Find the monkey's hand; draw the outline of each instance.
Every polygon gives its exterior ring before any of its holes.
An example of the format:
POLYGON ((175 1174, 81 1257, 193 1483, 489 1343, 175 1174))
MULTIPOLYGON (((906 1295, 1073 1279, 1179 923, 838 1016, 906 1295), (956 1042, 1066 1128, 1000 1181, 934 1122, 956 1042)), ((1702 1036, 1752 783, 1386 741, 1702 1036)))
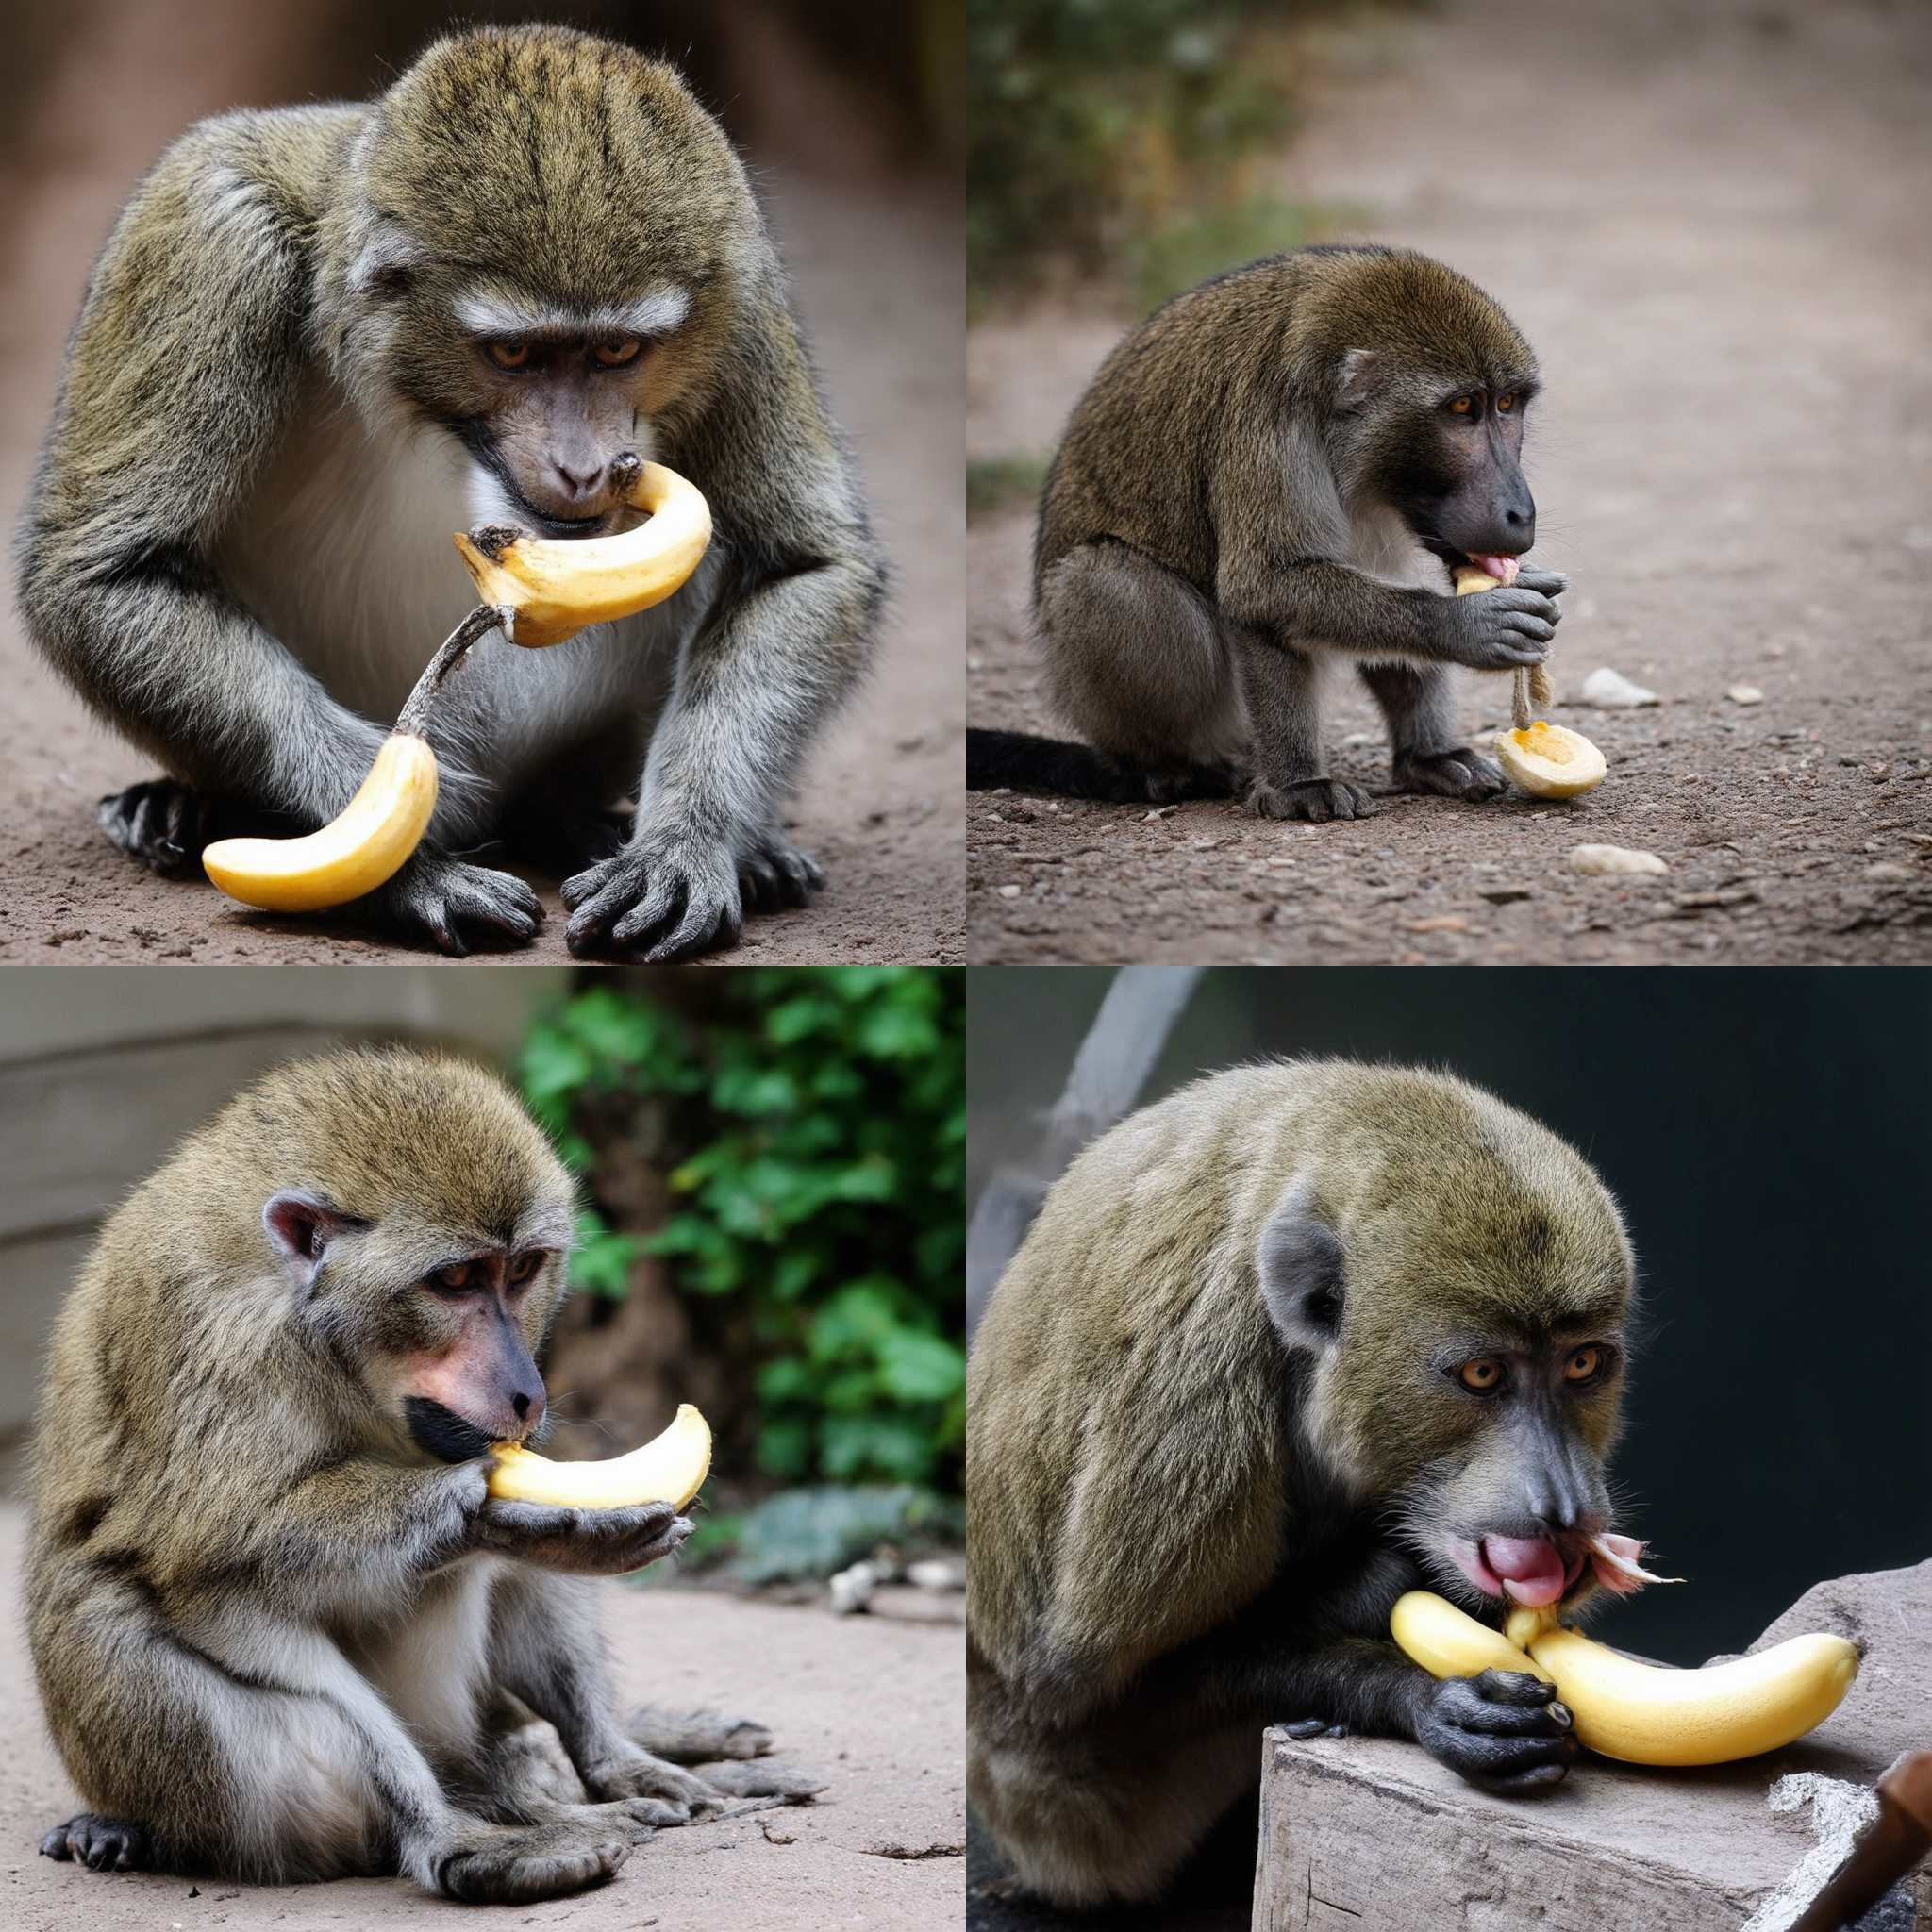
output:
POLYGON ((1561 615, 1554 599, 1567 581, 1552 573, 1523 573, 1512 585, 1462 598, 1429 598, 1434 650, 1443 660, 1481 671, 1500 671, 1542 663, 1561 615), (1546 584, 1557 587, 1548 591, 1538 587, 1546 584))
POLYGON ((459 860, 425 842, 385 885, 358 903, 358 908, 407 940, 429 942, 445 955, 466 957, 469 940, 492 934, 521 944, 533 938, 543 917, 541 905, 533 890, 514 875, 459 860))
POLYGON ((571 915, 565 934, 571 953, 579 957, 602 952, 654 964, 686 958, 736 942, 742 931, 743 905, 736 863, 728 848, 643 830, 619 853, 565 881, 560 891, 571 915))
POLYGON ((1416 1738, 1430 1754, 1472 1782, 1500 1792, 1528 1791, 1561 1781, 1579 1752, 1569 1709, 1555 1698, 1552 1687, 1530 1674, 1491 1669, 1474 1677, 1432 1681, 1424 1690, 1416 1722, 1416 1738))
POLYGON ((478 1511, 472 1535, 475 1546, 554 1569, 583 1574, 616 1575, 641 1569, 673 1553, 691 1535, 693 1525, 668 1502, 608 1509, 564 1507, 491 1498, 478 1511))
POLYGON ((670 1808, 658 1823, 682 1824, 696 1816, 722 1808, 726 1796, 693 1773, 660 1759, 636 1746, 628 1746, 622 1755, 580 1768, 579 1774, 590 1795, 600 1801, 652 1800, 670 1808))

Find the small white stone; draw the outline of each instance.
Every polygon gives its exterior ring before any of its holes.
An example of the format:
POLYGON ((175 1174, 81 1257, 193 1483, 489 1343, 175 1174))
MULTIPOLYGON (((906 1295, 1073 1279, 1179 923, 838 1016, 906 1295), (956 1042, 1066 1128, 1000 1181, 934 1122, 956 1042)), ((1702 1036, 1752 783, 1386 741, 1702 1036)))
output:
POLYGON ((1601 667, 1589 675, 1582 684, 1579 694, 1580 702, 1593 708, 1612 709, 1657 706, 1662 702, 1657 693, 1627 678, 1612 668, 1601 667))
POLYGON ((1740 684, 1728 688, 1727 695, 1733 702, 1740 706, 1753 706, 1762 703, 1765 695, 1762 690, 1754 686, 1740 684))
POLYGON ((1862 875, 1869 881, 1879 883, 1911 883, 1918 875, 1912 867, 1896 861, 1881 861, 1869 865, 1862 875))
POLYGON ((1651 852, 1605 844, 1580 844, 1572 850, 1569 860, 1571 871, 1584 875, 1626 874, 1664 874, 1669 868, 1661 858, 1651 852))
POLYGON ((1022 891, 1021 885, 1009 884, 997 888, 997 893, 1001 898, 1009 900, 1018 898, 1022 891))

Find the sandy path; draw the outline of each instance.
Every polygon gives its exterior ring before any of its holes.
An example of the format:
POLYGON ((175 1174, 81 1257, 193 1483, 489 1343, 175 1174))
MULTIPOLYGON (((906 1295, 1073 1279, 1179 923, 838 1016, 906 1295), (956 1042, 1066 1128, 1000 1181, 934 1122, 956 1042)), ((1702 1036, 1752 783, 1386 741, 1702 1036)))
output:
MULTIPOLYGON (((958 1626, 833 1617, 819 1607, 781 1607, 683 1589, 633 1590, 611 1584, 605 1612, 622 1699, 739 1710, 769 1724, 785 1757, 825 1774, 830 1786, 818 1801, 659 1833, 600 1890, 508 1912, 499 1923, 584 1932, 799 1932, 858 1924, 882 1932, 920 1932, 958 1922, 963 1880, 963 1645, 958 1626)), ((0 1922, 19 1932, 164 1932, 168 1929, 452 1924, 451 1906, 397 1878, 266 1889, 168 1876, 97 1874, 36 1856, 41 1834, 79 1807, 44 1733, 18 1616, 0 1618, 0 1719, 12 1744, 0 1770, 0 1922)), ((17 1601, 23 1510, 0 1505, 0 1575, 9 1607, 17 1601)))
MULTIPOLYGON (((961 342, 958 199, 932 184, 833 187, 784 177, 766 166, 761 175, 834 410, 854 439, 895 574, 894 595, 878 673, 811 756, 790 823, 824 865, 831 883, 807 911, 751 920, 742 946, 722 958, 755 963, 957 960, 960 957, 962 867, 958 783, 961 489, 958 462, 961 342)), ((0 777, 0 959, 282 963, 431 958, 325 923, 277 921, 234 908, 205 886, 162 882, 118 859, 92 824, 92 800, 153 774, 150 762, 102 729, 25 646, 9 594, 0 612, 0 680, 8 748, 0 777)), ((12 528, 51 401, 56 348, 76 305, 89 258, 135 175, 152 158, 153 142, 133 156, 106 147, 63 157, 65 167, 0 261, 7 311, 32 316, 30 339, 0 375, 0 514, 12 528)), ((540 881, 550 919, 533 945, 491 958, 541 965, 567 960, 555 883, 540 881)))
MULTIPOLYGON (((1316 828, 1266 824, 1226 805, 1194 804, 1155 820, 1121 808, 980 796, 969 801, 969 958, 976 961, 1906 962, 1932 957, 1932 259, 1924 226, 1932 182, 1932 15, 1910 8, 1673 7, 1664 0, 1451 0, 1391 31, 1384 58, 1345 63, 1314 95, 1309 131, 1278 165, 1283 194, 1365 209, 1367 234, 1437 254, 1482 280, 1537 343, 1547 383, 1528 462, 1541 514, 1537 557, 1573 575, 1555 667, 1560 693, 1606 663, 1663 694, 1660 709, 1606 712, 1559 704, 1556 716, 1598 741, 1612 764, 1604 789, 1567 808, 1513 797, 1481 808, 1391 796, 1369 822, 1316 828), (1655 850, 1671 874, 1638 886, 1573 876, 1565 858, 1586 841, 1655 850), (1470 63, 1499 58, 1494 114, 1470 63), (1749 707, 1725 695, 1741 684, 1765 693, 1749 707)), ((969 445, 985 456, 1041 448, 1119 330, 1112 317, 1059 310, 990 323, 969 336, 969 445)), ((1024 620, 1030 516, 1022 510, 977 521, 969 536, 969 701, 974 723, 1041 727, 1044 720, 1024 620)), ((1387 783, 1380 716, 1339 679, 1335 769, 1371 786, 1387 783)), ((1471 729, 1507 723, 1507 685, 1468 680, 1462 716, 1471 729)))

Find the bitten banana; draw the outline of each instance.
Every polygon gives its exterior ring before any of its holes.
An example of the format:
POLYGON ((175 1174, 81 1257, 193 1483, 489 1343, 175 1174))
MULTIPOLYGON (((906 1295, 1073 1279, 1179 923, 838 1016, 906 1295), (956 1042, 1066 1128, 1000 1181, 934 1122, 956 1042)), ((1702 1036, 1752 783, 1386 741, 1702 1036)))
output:
POLYGON ((489 1479, 489 1493, 494 1497, 565 1507, 606 1508, 669 1501, 681 1510, 699 1491, 710 1468, 711 1432, 698 1408, 688 1404, 680 1406, 672 1424, 654 1440, 623 1457, 593 1462, 557 1462, 510 1443, 496 1444, 491 1452, 496 1464, 489 1479))
POLYGON ((499 609, 505 636, 518 645, 540 647, 560 642, 591 625, 626 616, 671 597, 688 579, 708 546, 712 525, 706 498, 692 484, 667 468, 627 455, 613 464, 625 501, 650 513, 648 521, 633 531, 613 537, 555 541, 535 538, 507 526, 487 526, 454 540, 483 602, 499 609))
POLYGON ((1640 1663, 1556 1623, 1553 1608, 1513 1611, 1501 1636, 1429 1592, 1409 1592, 1391 1612, 1391 1633, 1404 1650, 1438 1677, 1473 1675, 1487 1668, 1528 1670, 1551 1681, 1574 1715, 1575 1734, 1584 1745, 1600 1755, 1633 1763, 1683 1766, 1723 1763, 1778 1749, 1811 1731, 1838 1707, 1857 1675, 1860 1655, 1849 1641, 1824 1633, 1794 1638, 1767 1651, 1700 1670, 1680 1671, 1640 1663), (1497 1642, 1518 1660, 1498 1661, 1497 1642))
POLYGON ((334 821, 307 836, 288 839, 241 838, 218 841, 205 849, 202 863, 210 881, 236 900, 271 911, 306 912, 336 906, 366 894, 385 883, 410 857, 429 823, 438 794, 438 767, 433 750, 423 737, 398 731, 385 740, 371 769, 348 807, 334 821))
MULTIPOLYGON (((1545 668, 1540 665, 1518 674, 1516 728, 1496 738, 1495 752, 1507 774, 1527 794, 1553 799, 1567 799, 1593 790, 1607 776, 1607 763, 1599 748, 1579 734, 1528 716, 1531 704, 1547 708, 1553 695, 1545 668)), ((1457 567, 1454 575, 1456 595, 1462 596, 1495 588, 1501 580, 1474 564, 1457 567)))

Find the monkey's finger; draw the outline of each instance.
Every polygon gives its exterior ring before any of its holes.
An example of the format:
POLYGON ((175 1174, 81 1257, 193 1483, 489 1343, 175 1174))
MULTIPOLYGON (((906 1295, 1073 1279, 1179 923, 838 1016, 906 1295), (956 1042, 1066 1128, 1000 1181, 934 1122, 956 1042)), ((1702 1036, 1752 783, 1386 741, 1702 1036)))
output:
POLYGON ((742 899, 752 911, 772 910, 782 903, 779 874, 770 859, 761 854, 755 854, 741 862, 740 883, 742 899))
POLYGON ((1283 1723, 1278 1727, 1290 1738, 1299 1740, 1303 1740, 1325 1735, 1329 1727, 1327 1720, 1321 1718, 1309 1718, 1283 1723))
POLYGON ((643 955, 646 963, 666 963, 738 943, 742 932, 742 910, 737 903, 706 898, 696 900, 675 930, 643 955))
POLYGON ((1514 613, 1506 615, 1499 626, 1499 633, 1505 636, 1523 636, 1545 643, 1553 640, 1555 627, 1553 624, 1526 613, 1514 613))
POLYGON ((824 873, 808 855, 782 845, 774 849, 772 855, 783 881, 781 903, 791 909, 808 905, 811 893, 824 884, 824 873))
POLYGON ((644 886, 644 872, 640 862, 625 860, 578 875, 563 887, 566 905, 572 905, 572 889, 592 880, 592 887, 579 894, 565 934, 573 951, 596 941, 629 906, 633 905, 644 886))
POLYGON ((1491 1668, 1484 1671, 1473 1679, 1462 1680, 1470 1687, 1474 1701, 1523 1707, 1541 1707, 1550 1703, 1550 1685, 1528 1672, 1507 1672, 1491 1668))
POLYGON ((1501 1791, 1525 1791, 1560 1783, 1565 1779, 1571 1767, 1567 1760, 1534 1766, 1520 1773, 1482 1780, 1490 1789, 1501 1791))
POLYGON ((1564 574, 1537 571, 1524 571, 1515 578, 1512 588, 1524 588, 1553 599, 1564 593, 1569 589, 1569 579, 1564 574))
POLYGON ((685 875, 674 866, 659 867, 641 898, 610 926, 610 938, 614 944, 625 945, 642 940, 660 927, 672 924, 684 916, 691 887, 685 875))
POLYGON ((1547 595, 1532 590, 1513 587, 1507 590, 1485 593, 1485 614, 1504 614, 1526 612, 1555 623, 1560 616, 1560 609, 1547 595))

